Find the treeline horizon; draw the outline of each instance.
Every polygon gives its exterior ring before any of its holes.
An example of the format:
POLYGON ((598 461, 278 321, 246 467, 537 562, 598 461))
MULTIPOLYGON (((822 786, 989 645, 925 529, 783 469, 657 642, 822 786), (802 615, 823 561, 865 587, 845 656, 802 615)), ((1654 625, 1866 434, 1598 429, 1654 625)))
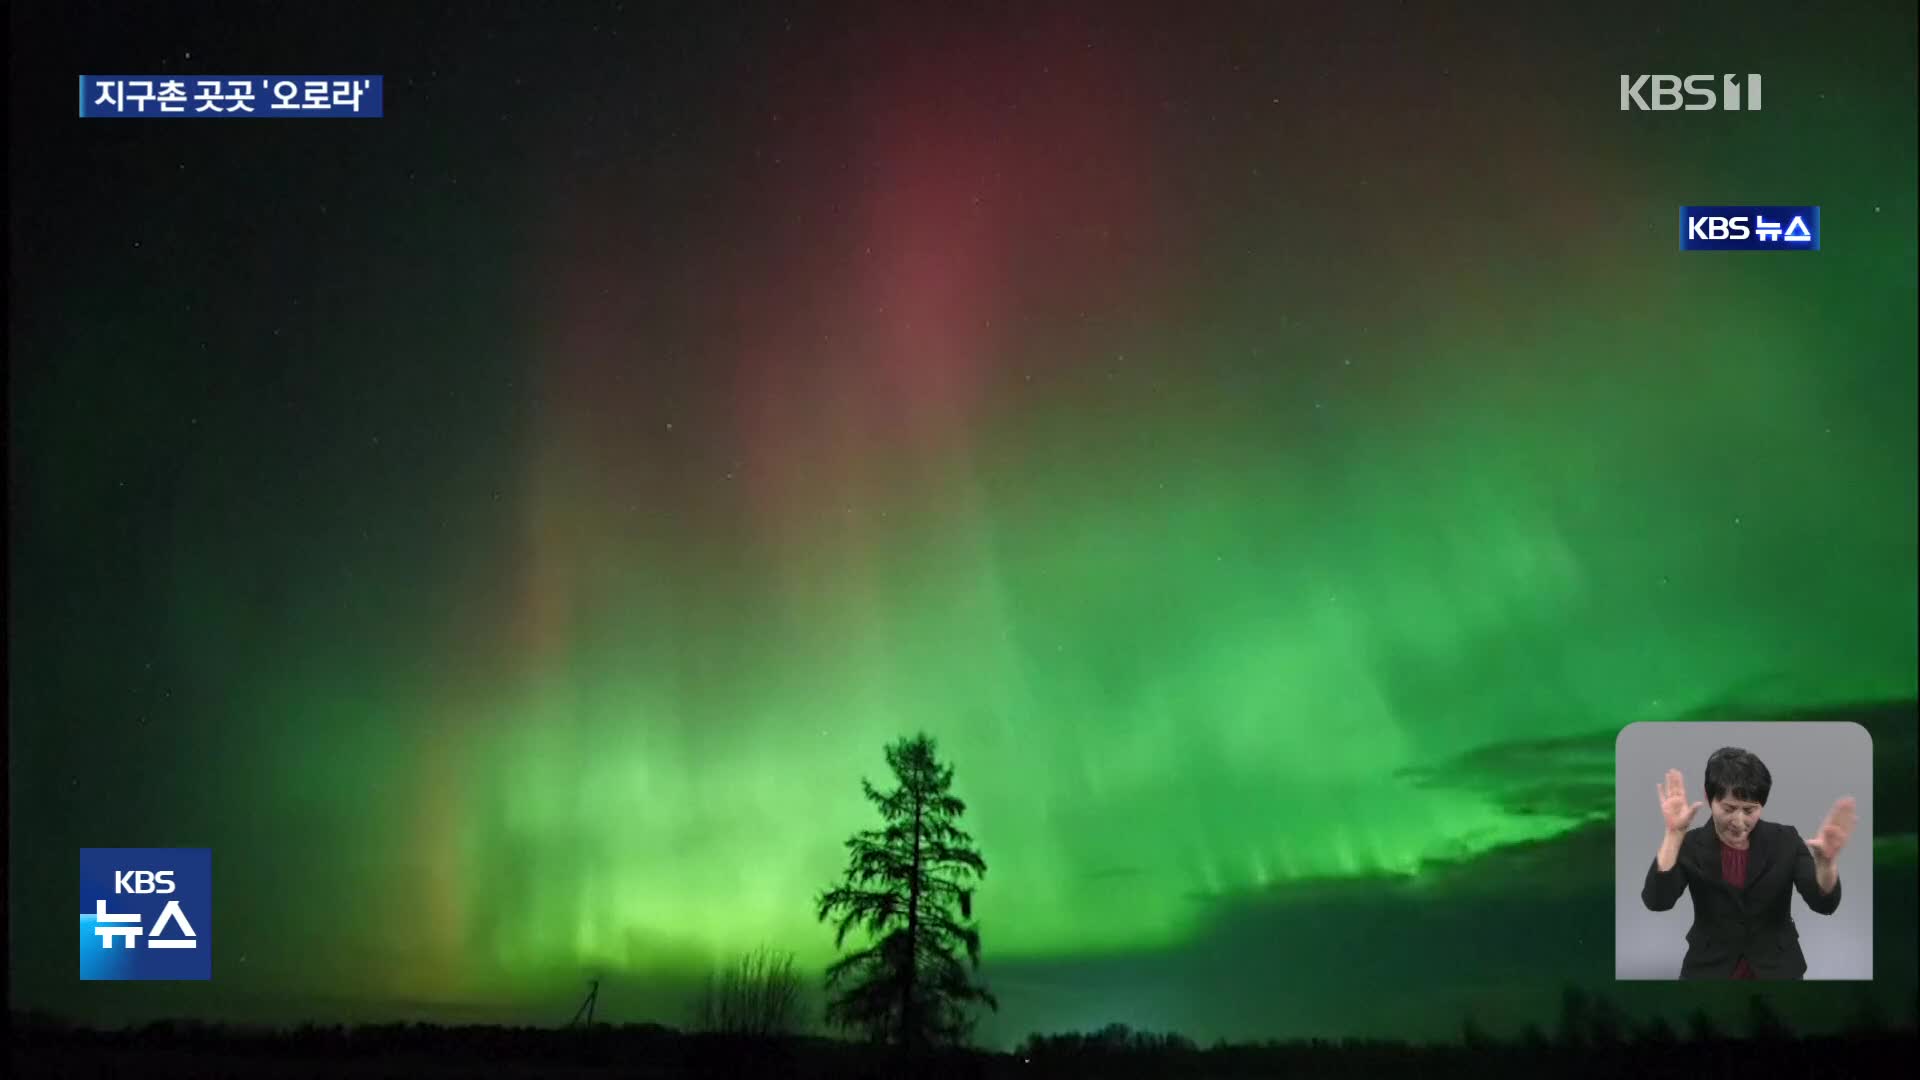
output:
MULTIPOLYGON (((1473 1013, 1464 1014, 1454 1035, 1444 1038, 1337 1035, 1195 1040, 1176 1031, 1139 1028, 1115 1020, 1096 1029, 1032 1032, 1008 1051, 972 1046, 961 1048, 988 1055, 1070 1047, 1116 1051, 1203 1051, 1225 1047, 1378 1047, 1593 1046, 1741 1041, 1801 1041, 1911 1032, 1920 1027, 1920 990, 1911 992, 1904 1011, 1869 995, 1856 998, 1854 1014, 1842 1025, 1799 1033, 1763 992, 1747 996, 1745 1023, 1725 1024, 1704 1005, 1693 1007, 1675 1022, 1660 1014, 1636 1020, 1604 995, 1570 984, 1563 988, 1558 1022, 1524 1022, 1503 1035, 1487 1029, 1473 1013)), ((15 1033, 41 1037, 145 1037, 322 1038, 405 1032, 523 1032, 565 1037, 611 1032, 656 1036, 860 1045, 873 1040, 777 1026, 746 1027, 728 1023, 709 996, 702 996, 684 1025, 655 1020, 574 1022, 552 1024, 454 1023, 424 1020, 249 1022, 183 1017, 164 1017, 112 1026, 87 1023, 44 1008, 10 1008, 10 1025, 15 1033)))
MULTIPOLYGON (((1556 1025, 1525 1024, 1513 1036, 1494 1036, 1468 1015, 1450 1040, 1319 1036, 1200 1042, 1175 1032, 1144 1031, 1114 1022, 1097 1030, 1030 1034, 1010 1051, 957 1046, 921 1048, 912 1056, 915 1074, 948 1076, 1120 1076, 1485 1075, 1525 1074, 1549 1065, 1564 1075, 1698 1075, 1702 1069, 1746 1064, 1834 1070, 1844 1076, 1893 1054, 1911 1054, 1920 1002, 1889 1011, 1881 999, 1865 998, 1843 1031, 1797 1034, 1762 993, 1749 997, 1746 1024, 1722 1026, 1702 1006, 1672 1021, 1661 1015, 1632 1023, 1605 996, 1568 986, 1556 1025)), ((112 1029, 76 1024, 44 1009, 11 1010, 11 1055, 18 1075, 78 1075, 156 1059, 246 1074, 249 1062, 311 1064, 322 1073, 418 1062, 428 1076, 441 1068, 472 1076, 526 1065, 614 1070, 614 1074, 657 1076, 761 1075, 883 1077, 900 1073, 903 1049, 878 1041, 786 1032, 743 1034, 644 1022, 525 1026, 420 1022, 264 1025, 190 1019, 153 1020, 112 1029)))

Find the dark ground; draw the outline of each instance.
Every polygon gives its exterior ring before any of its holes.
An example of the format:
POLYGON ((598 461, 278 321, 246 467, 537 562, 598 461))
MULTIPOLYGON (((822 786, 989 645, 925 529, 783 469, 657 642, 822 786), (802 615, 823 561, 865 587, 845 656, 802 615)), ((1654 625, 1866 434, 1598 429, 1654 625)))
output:
POLYGON ((1907 1072, 1916 1047, 1913 1028, 1815 1037, 1676 1039, 1650 1035, 1613 1043, 1566 1037, 1546 1042, 1427 1046, 1394 1043, 1318 1042, 1196 1048, 1181 1038, 1130 1033, 1048 1037, 1011 1054, 959 1052, 910 1062, 864 1046, 821 1039, 746 1041, 682 1033, 655 1025, 597 1026, 591 1030, 409 1025, 254 1032, 183 1023, 113 1031, 75 1030, 39 1017, 14 1015, 10 1035, 11 1075, 22 1077, 508 1077, 709 1077, 772 1076, 801 1078, 926 1077, 1480 1077, 1520 1076, 1657 1078, 1732 1075, 1765 1078, 1868 1077, 1907 1072))

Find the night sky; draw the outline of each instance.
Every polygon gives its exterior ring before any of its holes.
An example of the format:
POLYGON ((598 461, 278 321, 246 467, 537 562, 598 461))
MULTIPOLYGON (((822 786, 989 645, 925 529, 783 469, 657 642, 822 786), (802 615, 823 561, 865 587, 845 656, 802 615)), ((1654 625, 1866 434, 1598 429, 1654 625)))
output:
MULTIPOLYGON (((597 974, 604 1019, 683 1021, 688 983, 716 961, 770 943, 817 971, 833 954, 811 898, 837 876, 887 741, 922 728, 938 738, 990 871, 976 902, 998 1014, 983 1041, 1119 1021, 1204 1039, 1369 1033, 1447 1038, 1469 1011, 1497 1034, 1550 1018, 1568 982, 1668 1010, 1721 999, 1699 987, 1612 987, 1613 737, 1635 719, 1864 717, 1877 739, 1876 824, 1840 861, 1878 859, 1877 998, 1909 1009, 1915 972, 1916 418, 1916 11, 1911 3, 1660 13, 1662 4, 1543 16, 1531 5, 967 5, 967 16, 863 6, 371 4, 364 19, 244 6, 10 4, 9 560, 10 991, 15 1002, 86 1018, 565 1020, 597 974), (72 946, 78 847, 211 846, 215 870, 214 980, 203 984, 79 984, 72 946), (385 119, 171 123, 76 119, 76 74, 384 74, 385 119), (1820 203, 1825 234, 1817 256, 1677 253, 1680 203, 1820 203), (1619 73, 1762 72, 1764 113, 1620 113, 1619 73)), ((1864 990, 1810 984, 1780 998, 1809 1025, 1846 1014, 1864 990)))

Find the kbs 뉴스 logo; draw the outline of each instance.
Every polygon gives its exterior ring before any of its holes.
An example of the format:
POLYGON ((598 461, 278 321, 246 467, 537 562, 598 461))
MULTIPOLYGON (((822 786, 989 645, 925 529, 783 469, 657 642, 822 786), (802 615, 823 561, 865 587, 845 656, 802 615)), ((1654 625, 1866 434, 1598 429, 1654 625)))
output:
POLYGON ((206 848, 84 848, 80 850, 80 979, 85 980, 206 980, 211 978, 211 850, 206 848))

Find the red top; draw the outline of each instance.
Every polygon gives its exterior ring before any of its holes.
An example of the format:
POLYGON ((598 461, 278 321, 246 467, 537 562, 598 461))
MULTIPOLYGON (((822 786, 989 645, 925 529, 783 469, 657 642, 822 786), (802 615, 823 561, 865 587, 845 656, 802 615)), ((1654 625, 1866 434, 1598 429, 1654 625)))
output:
MULTIPOLYGON (((1746 878, 1748 849, 1737 849, 1728 847, 1723 844, 1721 848, 1722 855, 1721 859, 1723 879, 1736 889, 1744 887, 1746 878)), ((1757 978, 1743 955, 1737 961, 1731 977, 1735 979, 1752 979, 1757 978)))

